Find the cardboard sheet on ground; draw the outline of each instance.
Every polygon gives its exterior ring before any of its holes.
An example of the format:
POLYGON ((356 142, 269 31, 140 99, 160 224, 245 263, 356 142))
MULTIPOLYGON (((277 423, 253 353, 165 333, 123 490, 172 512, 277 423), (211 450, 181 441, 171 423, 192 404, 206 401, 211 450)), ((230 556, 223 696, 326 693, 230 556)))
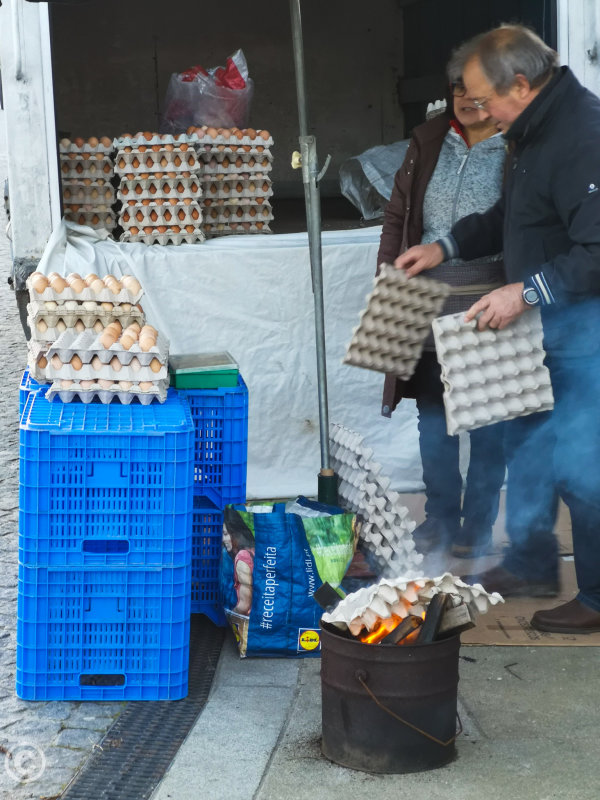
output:
MULTIPOLYGON (((320 459, 314 316, 307 234, 228 236, 201 244, 161 247, 101 240, 102 233, 64 221, 53 233, 39 268, 42 272, 114 274, 133 273, 147 292, 141 302, 150 322, 169 338, 173 354, 228 350, 237 361, 249 389, 248 498, 315 495, 320 459)), ((377 227, 351 231, 325 232, 322 238, 330 420, 361 432, 398 490, 411 491, 421 487, 421 472, 414 400, 403 401, 391 420, 380 417, 383 375, 341 364, 352 330, 372 285, 381 228, 377 227)))

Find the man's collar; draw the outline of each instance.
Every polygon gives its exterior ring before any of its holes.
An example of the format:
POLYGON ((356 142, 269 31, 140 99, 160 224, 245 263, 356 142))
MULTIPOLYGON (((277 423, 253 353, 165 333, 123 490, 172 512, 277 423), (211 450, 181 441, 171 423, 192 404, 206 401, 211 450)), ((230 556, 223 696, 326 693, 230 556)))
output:
POLYGON ((549 82, 515 120, 504 135, 505 140, 517 142, 536 129, 543 121, 549 109, 555 101, 558 93, 562 93, 575 78, 568 67, 564 66, 557 69, 556 73, 549 82), (557 94, 555 90, 560 85, 561 89, 557 94))

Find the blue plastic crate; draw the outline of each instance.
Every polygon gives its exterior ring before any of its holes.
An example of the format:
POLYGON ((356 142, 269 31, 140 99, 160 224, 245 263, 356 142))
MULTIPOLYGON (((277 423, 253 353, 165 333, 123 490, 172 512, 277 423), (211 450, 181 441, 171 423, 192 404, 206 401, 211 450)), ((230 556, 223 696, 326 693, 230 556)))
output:
POLYGON ((194 431, 187 402, 172 390, 164 404, 136 405, 115 405, 50 402, 35 392, 29 395, 20 426, 20 480, 19 561, 27 566, 183 566, 190 563, 194 431))
POLYGON ((190 601, 190 568, 139 569, 76 569, 32 568, 19 565, 16 689, 18 697, 28 700, 175 700, 186 696, 188 688, 190 601))
POLYGON ((19 389, 19 417, 21 417, 28 397, 31 391, 41 391, 44 395, 50 384, 41 384, 31 377, 27 368, 23 373, 19 389))
POLYGON ((195 495, 192 528, 192 549, 191 612, 205 614, 217 625, 225 625, 225 618, 219 596, 219 568, 222 546, 223 512, 206 497, 195 495))
POLYGON ((221 508, 230 503, 246 502, 246 488, 248 427, 248 390, 240 374, 237 387, 210 389, 188 389, 179 391, 187 398, 195 427, 194 476, 195 491, 205 496, 221 508))

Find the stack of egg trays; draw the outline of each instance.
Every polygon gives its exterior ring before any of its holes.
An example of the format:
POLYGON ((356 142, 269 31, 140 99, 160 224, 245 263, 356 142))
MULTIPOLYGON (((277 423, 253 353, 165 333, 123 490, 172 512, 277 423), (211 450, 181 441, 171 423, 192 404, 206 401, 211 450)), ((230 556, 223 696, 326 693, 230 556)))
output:
POLYGON ((273 144, 272 136, 262 137, 261 132, 253 131, 239 131, 241 139, 229 132, 210 135, 206 132, 198 134, 197 150, 203 165, 202 176, 205 212, 204 230, 207 236, 254 233, 271 233, 269 224, 273 219, 272 209, 269 199, 272 194, 270 174, 272 168, 273 156, 270 148, 273 144))
POLYGON ((152 136, 123 137, 114 141, 117 149, 115 171, 120 177, 120 184, 117 195, 122 204, 119 221, 124 231, 120 241, 162 245, 201 242, 205 238, 202 229, 202 209, 199 203, 201 188, 198 176, 201 165, 192 145, 197 138, 182 134, 177 136, 153 134, 152 136))
POLYGON ((380 273, 375 278, 372 292, 366 297, 367 305, 359 316, 359 325, 355 328, 343 362, 354 366, 395 375, 402 379, 409 379, 413 374, 422 352, 432 321, 440 312, 451 288, 447 285, 425 277, 418 276, 409 280, 403 271, 387 264, 382 264, 380 273))
POLYGON ((502 421, 553 408, 553 396, 549 371, 544 364, 543 331, 539 308, 527 311, 503 330, 485 329, 479 332, 476 320, 464 322, 464 313, 447 315, 434 320, 432 325, 444 389, 443 396, 448 434, 452 435, 502 421))
POLYGON ((87 403, 96 397, 103 403, 110 403, 116 395, 121 403, 128 404, 136 397, 142 404, 147 404, 156 399, 160 402, 165 402, 169 380, 167 367, 169 343, 163 335, 159 334, 156 345, 144 352, 137 341, 127 350, 118 340, 108 349, 101 344, 101 336, 90 330, 79 333, 73 330, 66 330, 44 355, 46 366, 40 369, 39 361, 29 370, 36 380, 53 381, 47 394, 48 400, 58 395, 63 402, 70 402, 76 397, 87 403), (152 383, 149 387, 141 387, 141 384, 152 383))
POLYGON ((113 147, 93 140, 94 144, 87 142, 81 145, 64 138, 59 144, 64 212, 65 219, 95 228, 106 229, 112 232, 116 223, 116 215, 113 207, 115 203, 115 192, 112 182, 114 175, 114 166, 112 158, 113 147))

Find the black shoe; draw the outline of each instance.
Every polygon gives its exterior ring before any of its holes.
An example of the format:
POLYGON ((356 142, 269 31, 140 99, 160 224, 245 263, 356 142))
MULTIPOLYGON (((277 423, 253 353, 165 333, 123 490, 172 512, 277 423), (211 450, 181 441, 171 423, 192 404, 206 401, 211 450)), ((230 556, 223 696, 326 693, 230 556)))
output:
POLYGON ((480 574, 461 576, 464 582, 470 584, 480 583, 487 592, 497 592, 504 597, 553 597, 559 594, 559 581, 543 581, 522 579, 499 565, 480 574))
POLYGON ((433 517, 427 517, 425 521, 418 526, 413 533, 413 537, 417 552, 425 555, 438 550, 449 548, 453 539, 457 536, 457 531, 453 531, 446 521, 433 517))
POLYGON ((594 610, 575 599, 552 609, 535 612, 531 621, 531 625, 538 630, 548 632, 567 634, 586 634, 600 631, 600 612, 594 610))

